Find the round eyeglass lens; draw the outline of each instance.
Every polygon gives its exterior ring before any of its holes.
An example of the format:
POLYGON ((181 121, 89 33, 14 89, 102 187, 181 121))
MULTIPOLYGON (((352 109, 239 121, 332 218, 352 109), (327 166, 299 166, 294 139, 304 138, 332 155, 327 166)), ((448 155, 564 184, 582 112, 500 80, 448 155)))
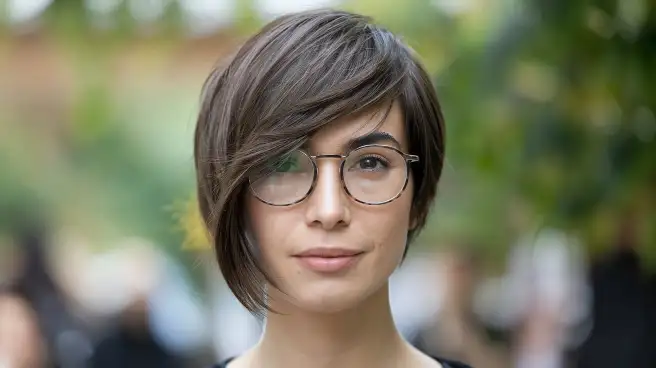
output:
POLYGON ((406 160, 401 153, 389 147, 381 146, 365 146, 351 152, 345 160, 342 173, 345 186, 352 197, 361 202, 371 204, 378 204, 387 202, 399 196, 406 186, 407 172, 406 160))
POLYGON ((314 166, 310 157, 302 151, 298 150, 280 158, 273 160, 265 169, 262 173, 251 179, 251 189, 256 197, 266 203, 274 205, 287 205, 295 203, 303 199, 308 193, 312 186, 314 178, 314 166))

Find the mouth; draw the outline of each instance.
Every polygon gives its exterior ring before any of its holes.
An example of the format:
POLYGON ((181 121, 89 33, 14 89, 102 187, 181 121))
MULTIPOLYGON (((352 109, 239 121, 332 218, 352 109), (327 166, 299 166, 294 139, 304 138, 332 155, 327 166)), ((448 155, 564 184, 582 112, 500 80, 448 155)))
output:
POLYGON ((320 273, 334 273, 346 270, 351 267, 363 256, 364 252, 358 250, 339 248, 314 248, 305 251, 294 256, 303 266, 313 271, 320 273))

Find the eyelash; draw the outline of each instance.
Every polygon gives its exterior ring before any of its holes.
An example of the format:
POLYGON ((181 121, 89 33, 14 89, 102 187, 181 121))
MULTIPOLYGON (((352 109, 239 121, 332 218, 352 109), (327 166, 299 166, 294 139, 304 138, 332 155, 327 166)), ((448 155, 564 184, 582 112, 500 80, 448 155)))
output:
POLYGON ((389 163, 385 158, 378 155, 370 154, 359 157, 355 164, 357 164, 361 162, 366 159, 374 159, 378 162, 385 168, 389 167, 389 163))

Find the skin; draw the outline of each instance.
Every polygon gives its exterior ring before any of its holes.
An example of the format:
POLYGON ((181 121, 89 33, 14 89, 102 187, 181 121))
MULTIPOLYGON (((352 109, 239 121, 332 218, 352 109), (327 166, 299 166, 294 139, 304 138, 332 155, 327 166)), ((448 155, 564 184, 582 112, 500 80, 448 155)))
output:
MULTIPOLYGON (((440 367, 439 363, 419 352, 401 337, 395 327, 389 306, 388 279, 401 260, 405 248, 407 231, 414 225, 410 216, 413 183, 411 178, 403 194, 391 203, 375 206, 357 203, 343 190, 339 174, 339 159, 319 159, 317 184, 312 194, 301 203, 287 207, 269 206, 251 195, 247 200, 246 207, 252 232, 259 245, 265 268, 279 284, 280 290, 270 290, 270 305, 281 314, 269 313, 262 339, 255 347, 229 364, 230 368, 253 367, 284 368, 303 367, 440 367), (306 268, 292 255, 317 246, 340 247, 364 251, 359 261, 346 271, 335 274, 320 274, 306 268)), ((384 116, 384 108, 358 116, 345 118, 332 124, 313 136, 308 147, 311 154, 344 154, 343 147, 350 139, 372 132, 384 116)), ((402 111, 396 102, 378 131, 389 133, 398 141, 403 152, 409 152, 402 111)), ((391 140, 380 144, 395 145, 391 140)))
POLYGON ((34 313, 28 305, 20 298, 8 294, 0 295, 0 365, 6 364, 10 367, 24 368, 44 366, 44 348, 42 344, 40 333, 34 313))

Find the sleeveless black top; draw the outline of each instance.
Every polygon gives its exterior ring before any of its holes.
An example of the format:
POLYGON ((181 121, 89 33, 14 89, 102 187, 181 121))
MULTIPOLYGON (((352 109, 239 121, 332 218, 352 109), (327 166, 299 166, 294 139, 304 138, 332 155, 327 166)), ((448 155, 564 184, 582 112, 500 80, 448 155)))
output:
MULTIPOLYGON (((433 358, 440 363, 443 367, 444 368, 473 368, 463 363, 462 363, 444 359, 442 358, 437 358, 433 358)), ((212 368, 226 368, 228 363, 234 359, 235 358, 230 358, 217 365, 216 365, 212 368)))

